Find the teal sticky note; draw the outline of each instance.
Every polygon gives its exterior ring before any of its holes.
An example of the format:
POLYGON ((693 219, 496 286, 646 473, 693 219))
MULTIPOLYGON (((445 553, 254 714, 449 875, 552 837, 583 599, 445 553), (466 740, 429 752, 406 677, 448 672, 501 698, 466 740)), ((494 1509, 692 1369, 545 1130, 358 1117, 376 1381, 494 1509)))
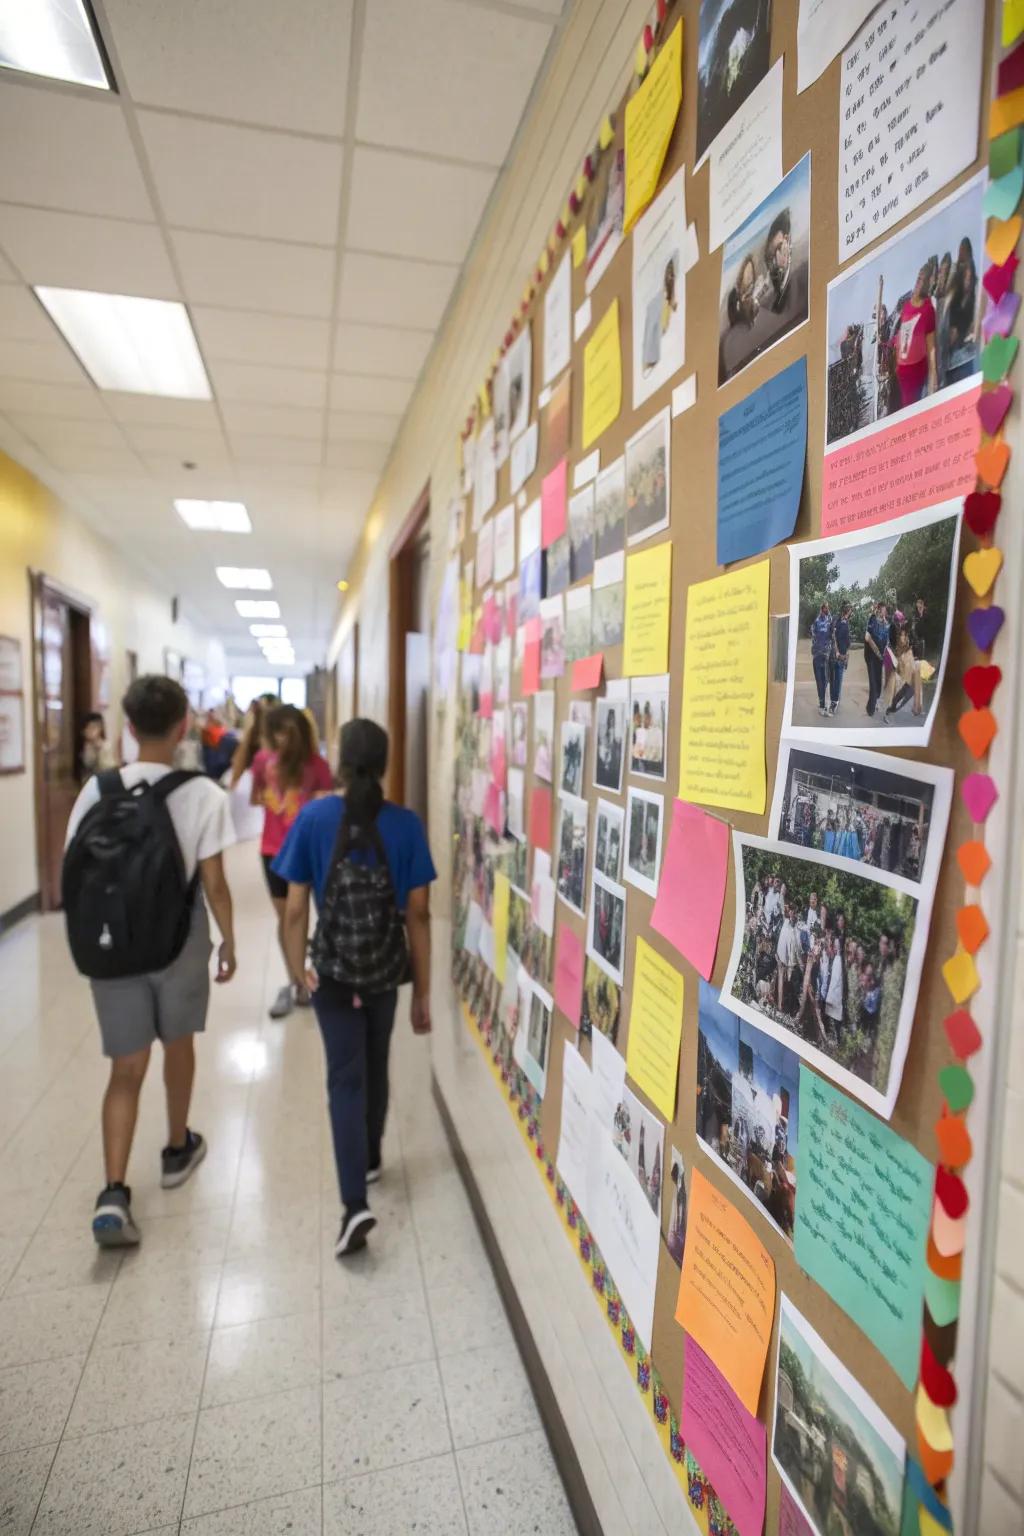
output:
POLYGON ((909 1390, 917 1383, 927 1244, 935 1169, 919 1151, 870 1112, 802 1065, 800 1072, 800 1139, 797 1163, 797 1191, 794 1248, 797 1262, 872 1340, 909 1390))
POLYGON ((1014 127, 990 142, 989 151, 989 174, 992 181, 997 180, 1010 172, 1021 162, 1021 128, 1014 127))
POLYGON ((960 1281, 945 1279, 936 1275, 926 1267, 924 1289, 924 1297, 932 1318, 937 1326, 946 1327, 958 1318, 960 1307, 960 1281))
POLYGON ((998 179, 991 181, 985 193, 983 204, 985 216, 1005 221, 1012 217, 1024 192, 1024 167, 1017 165, 998 179))

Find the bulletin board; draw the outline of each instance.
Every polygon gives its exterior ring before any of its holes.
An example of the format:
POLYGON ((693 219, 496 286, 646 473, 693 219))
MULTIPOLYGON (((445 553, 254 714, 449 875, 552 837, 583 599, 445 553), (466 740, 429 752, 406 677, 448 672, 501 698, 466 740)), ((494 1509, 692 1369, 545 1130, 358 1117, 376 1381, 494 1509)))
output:
MULTIPOLYGON (((790 614, 790 544, 821 538, 828 365, 827 290, 829 282, 987 169, 992 34, 999 31, 992 0, 974 7, 982 50, 980 112, 963 128, 978 151, 967 165, 887 231, 840 262, 839 193, 841 174, 842 50, 807 89, 797 91, 798 28, 799 0, 774 0, 770 34, 772 64, 784 59, 781 161, 784 176, 811 155, 811 199, 808 321, 719 387, 722 250, 709 248, 709 167, 697 162, 699 0, 686 0, 659 12, 656 40, 637 54, 646 69, 682 22, 682 103, 657 183, 659 192, 685 166, 685 220, 696 227, 696 259, 685 275, 685 362, 637 410, 633 408, 632 240, 629 232, 590 294, 591 319, 571 346, 569 475, 596 448, 602 469, 623 453, 626 442, 687 385, 671 419, 670 525, 638 548, 672 545, 667 760, 664 782, 649 783, 625 771, 621 795, 593 788, 594 729, 587 731, 583 794, 589 805, 586 888, 588 917, 598 798, 626 807, 627 785, 663 793, 665 842, 680 779, 680 729, 688 595, 694 583, 766 560, 770 563, 767 700, 764 738, 767 784, 764 815, 703 805, 739 833, 768 836, 786 697, 785 625, 776 620, 790 614), (807 370, 806 462, 794 532, 764 552, 723 567, 717 558, 716 519, 719 417, 781 371, 805 357, 807 370), (617 415, 592 444, 584 445, 584 350, 613 305, 618 307, 623 402, 617 415)), ((650 925, 655 898, 629 885, 624 979, 616 1046, 627 1054, 637 939, 642 939, 684 976, 682 1040, 675 1110, 665 1126, 659 1270, 650 1360, 675 1415, 684 1392, 684 1335, 675 1315, 680 1272, 666 1244, 673 1188, 668 1178, 670 1147, 682 1153, 689 1188, 695 1170, 738 1209, 774 1260, 779 1297, 785 1293, 919 1457, 915 1397, 881 1352, 821 1286, 798 1267, 792 1246, 708 1154, 695 1132, 700 977, 692 965, 650 925)), ((899 1092, 888 1125, 934 1165, 939 1161, 934 1126, 948 1110, 939 1075, 954 1060, 943 1022, 953 1007, 941 967, 960 947, 959 917, 966 883, 955 852, 980 834, 955 791, 932 907, 914 1020, 899 1092)), ((978 767, 959 726, 965 703, 960 681, 965 669, 984 660, 962 622, 974 600, 959 566, 980 541, 964 526, 956 572, 956 598, 943 685, 928 747, 898 746, 870 750, 953 769, 957 784, 978 767)), ((549 412, 539 408, 546 291, 587 218, 598 187, 582 184, 541 273, 532 274, 517 331, 529 328, 532 340, 531 421, 540 423, 537 462, 517 505, 535 501, 560 449, 552 445, 549 412)), ((555 1007, 542 1099, 525 1091, 536 1115, 536 1144, 554 1160, 561 1125, 563 1041, 574 1041, 589 1062, 593 1044, 555 1007)), ((768 1431, 767 1533, 780 1530, 780 1482, 771 1455, 779 1303, 757 1410, 768 1431)), ((459 951, 452 961, 477 1023, 494 1016, 501 987, 483 960, 459 951)), ((552 684, 555 700, 554 750, 573 701, 597 701, 623 672, 622 647, 603 650, 603 682, 595 691, 572 691, 572 664, 552 684)), ((735 926, 735 864, 731 855, 711 984, 720 989, 726 974, 735 926)), ((461 844, 453 902, 465 919, 465 882, 476 834, 468 829, 464 780, 453 826, 461 844)), ((940 1327, 925 1313, 924 1332, 936 1361, 954 1367, 956 1322, 940 1327)), ((586 941, 587 920, 557 901, 551 965, 563 929, 586 941)), ((472 492, 466 496, 461 549, 465 572, 478 555, 472 492)), ((615 136, 602 150, 602 160, 623 148, 625 104, 641 84, 638 73, 610 124, 615 136)), ((492 404, 485 388, 466 438, 467 459, 476 448, 492 404)), ((573 316, 586 304, 586 265, 569 261, 573 316)), ((459 640, 468 645, 481 594, 475 585, 463 593, 467 621, 459 640)), ((494 511, 514 503, 507 462, 498 470, 494 511)), ((532 750, 525 769, 525 804, 535 783, 532 750)), ((628 1085, 652 1114, 658 1110, 631 1078, 628 1085)), ((510 699, 521 700, 521 676, 515 672, 510 699)))

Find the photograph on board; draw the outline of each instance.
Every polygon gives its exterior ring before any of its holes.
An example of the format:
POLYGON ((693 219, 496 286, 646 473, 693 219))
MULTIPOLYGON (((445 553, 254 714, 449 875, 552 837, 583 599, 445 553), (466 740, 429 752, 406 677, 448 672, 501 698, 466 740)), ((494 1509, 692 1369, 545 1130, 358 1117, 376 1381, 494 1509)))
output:
POLYGON ((623 639, 625 598, 624 566, 625 555, 621 552, 597 561, 594 568, 592 614, 592 637, 595 650, 601 650, 622 644, 623 639))
POLYGON ((524 624, 529 620, 538 616, 542 592, 544 554, 539 548, 523 558, 520 568, 517 618, 520 625, 524 624))
POLYGON ((584 907, 588 809, 586 800, 563 794, 559 796, 556 845, 556 887, 558 896, 577 913, 584 915, 584 907))
POLYGON ((621 987, 623 980, 625 943, 626 937, 626 889, 595 871, 592 882, 590 920, 588 926, 587 952, 606 973, 621 987))
POLYGON ((685 278, 681 259, 686 234, 685 169, 680 167, 637 221, 632 233, 633 406, 636 410, 684 366, 686 341, 685 278))
POLYGON ((570 552, 570 581, 574 583, 590 576, 593 570, 595 545, 594 524, 594 510, 595 488, 592 482, 569 498, 568 513, 570 552))
POLYGON ((856 745, 925 746, 929 740, 945 671, 954 604, 960 527, 959 504, 952 500, 869 529, 790 546, 791 624, 784 729, 795 738, 856 745))
POLYGON ((933 209, 828 284, 826 448, 848 439, 872 436, 894 419, 918 414, 942 396, 952 396, 980 381, 981 323, 985 300, 977 266, 983 259, 985 220, 983 205, 986 177, 974 177, 933 209))
POLYGON ((624 149, 618 148, 611 153, 602 156, 599 161, 588 206, 586 248, 586 293, 591 292, 622 243, 625 193, 625 160, 624 149))
POLYGON ((524 702, 516 702, 511 705, 511 743, 510 754, 512 764, 517 767, 526 767, 528 752, 528 704, 524 702))
POLYGON ((610 880, 618 882, 621 878, 625 811, 623 807, 599 798, 596 809, 594 859, 594 868, 610 880))
POLYGON ((625 449, 627 543, 633 545, 669 527, 670 518, 670 412, 667 407, 628 440, 625 449))
POLYGON ((616 1042, 620 1017, 621 1001, 620 987, 588 956, 585 966, 580 1031, 584 1037, 590 1037, 595 1030, 616 1042))
POLYGON ((592 653, 592 590, 589 582, 579 587, 570 588, 566 595, 566 660, 572 662, 587 657, 592 653))
POLYGON ((551 1031, 552 998, 546 991, 530 979, 526 971, 520 970, 519 1026, 516 1032, 513 1051, 514 1057, 539 1095, 543 1097, 546 1090, 546 1080, 551 1031))
POLYGON ((541 639, 540 677, 546 680, 562 676, 565 668, 564 602, 562 596, 543 599, 540 605, 541 639))
POLYGON ((534 759, 533 767, 535 776, 548 783, 552 783, 553 744, 554 736, 554 693, 549 691, 535 693, 533 701, 534 759))
POLYGON ((718 382, 720 386, 808 320, 811 155, 806 154, 723 245, 719 321, 719 361, 718 382))
POLYGON ((526 829, 524 815, 524 770, 513 767, 507 770, 507 803, 506 812, 508 833, 513 837, 521 841, 526 838, 526 829))
POLYGON ((771 1435, 772 1458, 785 1484, 817 1536, 832 1536, 835 1531, 856 1531, 861 1536, 900 1536, 906 1453, 906 1442, 854 1377, 783 1293, 780 1297, 780 1320, 774 1419, 771 1435))
POLYGON ((597 700, 596 714, 594 786, 620 795, 622 787, 628 710, 628 700, 624 697, 607 697, 597 700))
POLYGON ((509 377, 507 356, 501 362, 493 377, 491 401, 495 435, 495 464, 499 470, 509 458, 510 439, 509 430, 509 377))
POLYGON ((582 794, 586 733, 584 726, 567 720, 561 724, 561 768, 559 784, 560 791, 579 798, 582 794))
POLYGON ((577 699, 570 700, 568 719, 574 723, 584 727, 588 732, 592 729, 593 719, 593 706, 589 700, 577 699))
POLYGON ((696 156, 698 165, 713 141, 767 73, 770 61, 772 0, 701 0, 699 20, 697 130, 696 156))
POLYGON ((736 891, 736 919, 732 950, 721 991, 721 1002, 786 1046, 886 1118, 895 1104, 909 1040, 927 936, 927 912, 920 922, 920 898, 894 886, 891 876, 865 869, 857 871, 827 854, 793 850, 790 845, 733 832, 736 891))
POLYGON ((687 1193, 685 1179, 685 1164, 682 1153, 674 1146, 670 1147, 669 1184, 669 1222, 666 1242, 669 1254, 676 1266, 681 1269, 684 1256, 687 1218, 687 1193))
POLYGON ((666 779, 668 729, 669 675, 630 679, 630 727, 629 770, 632 775, 659 780, 666 779))
POLYGON ((599 560, 622 551, 625 547, 626 491, 625 456, 621 456, 598 474, 595 489, 594 520, 595 558, 599 560))
POLYGON ((664 800, 662 795, 630 786, 627 799, 624 880, 653 897, 657 895, 662 843, 664 800))
POLYGON ((624 1086, 621 1098, 614 1111, 611 1129, 613 1145, 629 1166, 652 1210, 656 1215, 660 1215, 664 1154, 664 1124, 629 1088, 624 1086))
POLYGON ((554 540, 544 552, 544 597, 553 597, 565 592, 568 588, 570 581, 570 544, 568 531, 554 540))
POLYGON ((952 769, 851 748, 799 747, 784 739, 780 744, 774 796, 767 833, 778 840, 878 870, 931 892, 935 887, 949 818, 953 777, 952 769))
POLYGON ((793 1242, 799 1121, 799 1060, 795 1053, 740 1018, 720 1002, 717 989, 702 979, 699 992, 697 1067, 696 1135, 704 1147, 789 1242, 793 1242))
POLYGON ((508 397, 507 401, 510 439, 514 442, 529 425, 531 396, 532 348, 531 328, 528 322, 513 342, 503 362, 508 374, 508 397))

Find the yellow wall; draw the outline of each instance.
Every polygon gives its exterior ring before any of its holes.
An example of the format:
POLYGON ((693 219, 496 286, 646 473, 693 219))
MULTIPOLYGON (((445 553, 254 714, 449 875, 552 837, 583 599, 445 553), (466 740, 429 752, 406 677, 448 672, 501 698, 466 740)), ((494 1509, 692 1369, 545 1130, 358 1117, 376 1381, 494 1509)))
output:
POLYGON ((0 777, 0 914, 37 892, 31 681, 32 656, 30 619, 29 570, 40 571, 89 598, 108 632, 111 664, 111 707, 107 712, 108 735, 117 740, 122 726, 118 704, 126 682, 126 650, 137 651, 141 671, 163 671, 163 649, 167 645, 204 663, 212 686, 225 683, 223 650, 185 621, 171 624, 170 596, 141 577, 111 545, 62 504, 27 471, 0 452, 0 633, 21 640, 25 687, 26 773, 0 777))

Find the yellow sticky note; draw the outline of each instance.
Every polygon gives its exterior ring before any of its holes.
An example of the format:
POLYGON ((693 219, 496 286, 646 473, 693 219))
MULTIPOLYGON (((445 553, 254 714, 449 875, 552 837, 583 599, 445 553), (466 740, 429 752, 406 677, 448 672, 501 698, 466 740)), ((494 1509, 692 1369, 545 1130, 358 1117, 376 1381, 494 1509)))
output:
POLYGON ((625 151, 625 175, 624 234, 629 231, 654 194, 682 100, 682 80, 681 76, 683 25, 681 18, 663 46, 643 84, 626 105, 624 137, 625 151))
POLYGON ((943 964, 942 973, 948 989, 956 1004, 961 1004, 975 992, 979 984, 979 977, 973 957, 964 950, 960 949, 943 964))
POLYGON ((510 881, 506 874, 500 872, 495 875, 492 912, 492 923, 494 934, 495 956, 495 973, 499 982, 504 983, 506 970, 510 905, 510 881))
POLYGON ((1024 87, 1020 87, 992 101, 990 109, 989 134, 990 140, 998 137, 1003 133, 1024 122, 1024 87))
POLYGON ((574 269, 581 267, 586 259, 587 245, 587 232, 586 225, 582 224, 575 232, 572 239, 572 264, 574 269))
POLYGON ((584 349, 582 446, 585 451, 619 416, 622 399, 622 374, 618 299, 612 303, 594 330, 584 349))
POLYGON ((628 1073, 670 1123, 675 1119, 676 1095, 684 1001, 684 976, 639 936, 636 941, 636 951, 626 1061, 628 1073))
POLYGON ((946 1410, 932 1403, 922 1383, 918 1385, 915 1403, 917 1425, 929 1447, 939 1453, 948 1452, 953 1449, 953 1438, 946 1410))
POLYGON ((1024 0, 1003 0, 1001 24, 1001 43, 1004 48, 1012 45, 1024 30, 1024 0))
POLYGON ((664 543, 628 556, 626 560, 625 637, 622 674, 626 677, 645 676, 664 673, 668 670, 668 655, 671 595, 671 572, 672 544, 664 543))
POLYGON ((680 798, 691 802, 763 814, 766 800, 765 739, 768 645, 769 561, 765 561, 689 586, 687 597, 681 732, 680 798))

